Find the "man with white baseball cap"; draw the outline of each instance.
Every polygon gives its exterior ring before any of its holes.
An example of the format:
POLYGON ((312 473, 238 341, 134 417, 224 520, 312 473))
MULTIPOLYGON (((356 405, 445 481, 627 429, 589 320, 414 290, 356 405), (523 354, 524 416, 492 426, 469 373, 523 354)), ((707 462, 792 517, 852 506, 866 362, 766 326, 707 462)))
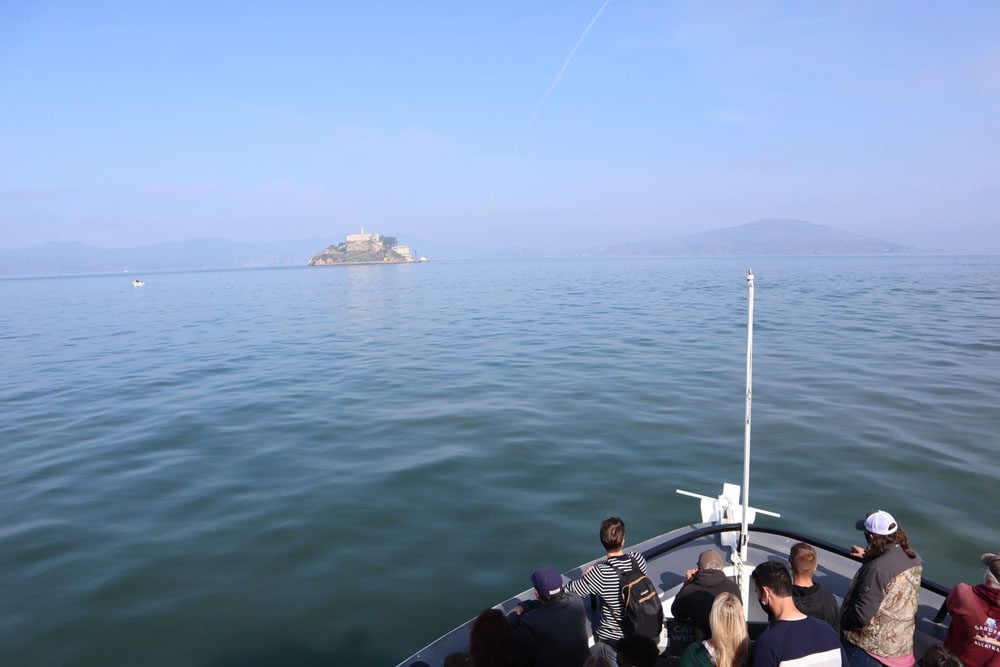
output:
POLYGON ((969 667, 1000 667, 1000 552, 983 553, 980 558, 986 569, 983 582, 974 586, 959 582, 948 595, 946 606, 952 620, 943 644, 969 667))
POLYGON ((907 536, 890 513, 883 510, 872 510, 855 525, 857 529, 863 531, 867 547, 852 546, 852 554, 863 562, 852 582, 841 609, 841 628, 849 667, 911 667, 915 664, 913 640, 922 569, 922 563, 917 553, 910 548, 907 536))

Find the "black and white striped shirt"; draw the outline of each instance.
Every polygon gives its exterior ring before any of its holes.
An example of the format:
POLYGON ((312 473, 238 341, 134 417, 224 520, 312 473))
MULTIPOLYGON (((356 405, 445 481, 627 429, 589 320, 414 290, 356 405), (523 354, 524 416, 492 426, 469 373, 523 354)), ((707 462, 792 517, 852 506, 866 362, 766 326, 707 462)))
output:
POLYGON ((598 596, 601 610, 599 624, 594 633, 596 638, 607 640, 617 640, 623 637, 621 626, 622 611, 620 597, 620 583, 618 572, 626 573, 633 569, 631 558, 634 558, 643 573, 647 574, 646 563, 642 555, 636 552, 627 552, 621 556, 613 556, 595 566, 581 578, 569 582, 567 588, 582 597, 591 594, 598 596))

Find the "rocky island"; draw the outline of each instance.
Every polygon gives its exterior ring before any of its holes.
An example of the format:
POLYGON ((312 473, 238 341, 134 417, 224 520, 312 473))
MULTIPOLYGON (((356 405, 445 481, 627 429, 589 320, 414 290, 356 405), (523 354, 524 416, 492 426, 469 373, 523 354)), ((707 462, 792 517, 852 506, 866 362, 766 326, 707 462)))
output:
POLYGON ((348 234, 344 242, 330 246, 315 255, 309 262, 309 266, 325 266, 343 264, 371 264, 425 262, 426 258, 416 258, 409 247, 398 243, 395 237, 366 233, 362 225, 360 234, 348 234))

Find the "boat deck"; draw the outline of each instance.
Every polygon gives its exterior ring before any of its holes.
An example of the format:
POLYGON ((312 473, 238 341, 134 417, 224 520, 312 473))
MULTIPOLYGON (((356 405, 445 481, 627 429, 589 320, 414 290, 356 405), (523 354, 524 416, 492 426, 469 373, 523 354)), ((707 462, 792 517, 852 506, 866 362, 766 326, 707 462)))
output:
MULTIPOLYGON (((685 570, 696 566, 700 552, 709 549, 718 549, 728 561, 730 550, 723 542, 736 539, 739 533, 739 525, 714 526, 707 524, 693 524, 627 548, 642 553, 647 561, 648 574, 660 590, 665 613, 670 627, 670 606, 683 583, 685 570)), ((848 549, 787 531, 751 525, 747 561, 753 566, 771 560, 786 562, 791 546, 798 542, 806 542, 817 548, 818 566, 815 581, 842 601, 859 566, 859 562, 851 557, 848 549)), ((942 641, 948 625, 935 621, 949 589, 924 579, 921 589, 915 640, 915 653, 919 658, 931 644, 942 641)), ((467 650, 471 620, 401 663, 400 667, 423 661, 434 667, 441 665, 448 654, 467 650)), ((756 637, 767 625, 767 616, 751 590, 748 601, 751 637, 756 637)), ((506 614, 521 602, 535 598, 533 591, 528 589, 496 606, 506 614)), ((671 646, 665 632, 661 647, 665 653, 662 663, 668 665, 682 647, 671 646)), ((580 578, 588 566, 602 561, 602 556, 564 573, 564 581, 580 578)), ((590 605, 590 622, 596 619, 596 606, 590 605)), ((725 570, 730 576, 734 575, 733 566, 725 570)))

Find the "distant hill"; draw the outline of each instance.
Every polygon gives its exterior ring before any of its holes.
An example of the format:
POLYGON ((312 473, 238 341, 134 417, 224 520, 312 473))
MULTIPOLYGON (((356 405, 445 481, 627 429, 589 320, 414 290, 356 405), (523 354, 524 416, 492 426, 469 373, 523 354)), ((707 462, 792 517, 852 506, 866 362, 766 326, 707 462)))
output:
MULTIPOLYGON (((0 249, 0 275, 42 275, 156 271, 306 265, 316 254, 316 249, 329 246, 329 239, 318 239, 254 244, 215 238, 202 238, 126 248, 108 249, 82 243, 48 243, 28 248, 0 249)), ((592 250, 585 255, 609 257, 672 256, 730 256, 767 255, 776 256, 920 254, 928 251, 911 246, 870 238, 827 226, 814 224, 802 220, 764 219, 742 225, 667 239, 655 239, 615 245, 592 250)), ((526 247, 512 247, 494 252, 493 258, 539 257, 541 253, 526 247)), ((456 258, 468 257, 472 251, 468 248, 438 245, 441 256, 456 258)))
POLYGON ((789 256, 828 255, 908 254, 919 254, 926 251, 914 247, 858 235, 832 227, 815 224, 800 220, 770 218, 732 227, 716 229, 696 234, 664 240, 652 240, 615 245, 596 250, 591 254, 610 257, 649 256, 732 256, 755 255, 789 256))
POLYGON ((518 259, 539 258, 540 254, 533 250, 522 247, 509 247, 494 253, 491 257, 491 259, 518 259))
POLYGON ((108 249, 78 242, 62 243, 48 243, 28 248, 0 249, 0 275, 44 275, 119 272, 125 270, 132 272, 144 271, 305 265, 324 241, 315 239, 258 244, 246 243, 214 238, 203 238, 176 242, 169 242, 125 248, 108 249))

